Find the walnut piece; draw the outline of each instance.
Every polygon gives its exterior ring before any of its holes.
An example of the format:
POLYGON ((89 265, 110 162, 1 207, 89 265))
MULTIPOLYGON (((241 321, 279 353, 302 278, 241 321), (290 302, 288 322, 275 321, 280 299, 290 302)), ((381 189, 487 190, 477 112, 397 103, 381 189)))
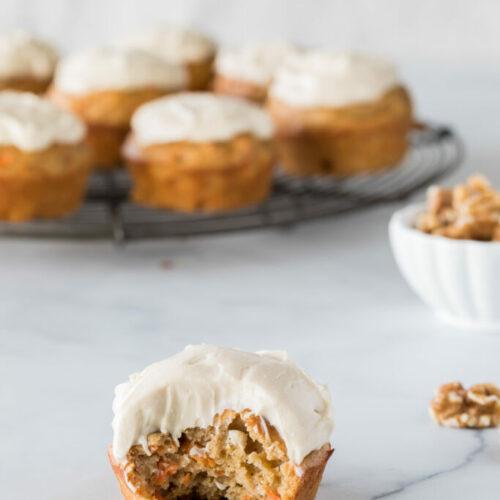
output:
POLYGON ((433 186, 428 190, 426 211, 418 217, 416 228, 424 232, 456 239, 469 239, 485 241, 500 241, 500 192, 495 191, 484 176, 476 175, 469 178, 465 184, 449 189, 433 186))
POLYGON ((452 382, 440 386, 436 392, 435 398, 431 401, 430 408, 430 413, 433 419, 439 424, 447 427, 460 428, 474 428, 478 429, 483 428, 495 427, 500 425, 500 389, 493 384, 487 383, 474 385, 467 390, 458 382, 452 382))

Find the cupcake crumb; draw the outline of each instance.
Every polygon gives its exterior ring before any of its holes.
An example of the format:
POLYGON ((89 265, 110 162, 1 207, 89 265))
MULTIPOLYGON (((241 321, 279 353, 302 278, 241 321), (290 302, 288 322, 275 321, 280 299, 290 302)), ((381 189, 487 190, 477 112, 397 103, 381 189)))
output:
POLYGON ((161 269, 165 270, 169 270, 173 268, 174 266, 174 265, 173 261, 167 258, 165 258, 160 261, 160 265, 161 269))

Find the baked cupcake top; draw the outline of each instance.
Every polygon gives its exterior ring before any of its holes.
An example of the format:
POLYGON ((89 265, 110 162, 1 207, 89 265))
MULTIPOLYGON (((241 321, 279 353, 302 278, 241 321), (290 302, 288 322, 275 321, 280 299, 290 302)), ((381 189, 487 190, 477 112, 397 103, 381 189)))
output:
POLYGON ((139 33, 131 37, 120 42, 120 45, 128 47, 143 49, 173 64, 186 64, 211 58, 215 53, 216 47, 213 41, 203 34, 186 28, 169 26, 153 29, 139 33))
POLYGON ((4 79, 17 78, 33 78, 41 80, 47 80, 51 78, 56 65, 58 56, 56 51, 51 45, 24 32, 20 31, 0 35, 0 78, 4 79))
POLYGON ((254 414, 264 417, 278 430, 287 448, 288 458, 299 465, 307 454, 329 442, 333 426, 330 405, 330 399, 327 389, 314 381, 291 361, 284 352, 267 352, 249 353, 237 350, 207 345, 187 346, 184 351, 165 360, 151 365, 140 373, 131 375, 128 382, 117 386, 113 406, 113 454, 117 460, 124 461, 131 446, 140 444, 148 451, 147 436, 153 432, 169 433, 178 439, 184 430, 191 427, 206 427, 211 425, 214 416, 226 409, 238 411, 249 408, 254 414))
POLYGON ((218 74, 236 80, 243 81, 262 86, 267 86, 271 81, 277 69, 281 65, 290 57, 298 53, 298 49, 292 45, 282 42, 273 42, 275 43, 247 45, 237 49, 224 49, 219 52, 216 61, 216 70, 218 74))
POLYGON ((132 117, 132 128, 135 142, 141 146, 184 141, 199 142, 226 141, 240 134, 249 133, 263 139, 269 139, 273 133, 273 124, 267 113, 259 107, 242 99, 232 97, 216 95, 208 92, 186 92, 154 100, 140 107, 132 117))
POLYGON ((84 124, 73 114, 60 108, 51 102, 27 92, 3 91, 0 95, 0 146, 14 146, 25 151, 35 151, 45 149, 55 144, 73 144, 81 142, 84 138, 86 130, 84 124))
POLYGON ((178 90, 185 87, 187 80, 187 72, 179 66, 171 64, 143 50, 106 47, 102 47, 76 53, 62 60, 56 69, 54 85, 57 89, 70 94, 83 94, 95 91, 110 90, 130 90, 151 87, 178 90))
POLYGON ((344 53, 336 54, 318 51, 313 51, 297 56, 291 57, 278 70, 270 90, 271 96, 283 102, 293 106, 306 107, 323 106, 338 107, 359 103, 368 102, 378 99, 386 92, 399 84, 399 78, 394 65, 382 59, 364 54, 350 53, 344 53))

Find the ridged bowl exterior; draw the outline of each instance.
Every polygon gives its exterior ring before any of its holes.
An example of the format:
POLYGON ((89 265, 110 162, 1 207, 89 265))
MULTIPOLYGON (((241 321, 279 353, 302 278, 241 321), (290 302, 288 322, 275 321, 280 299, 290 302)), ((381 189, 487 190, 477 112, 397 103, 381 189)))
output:
POLYGON ((500 332, 500 242, 482 242, 467 240, 457 240, 426 234, 415 229, 413 225, 417 215, 425 208, 421 204, 410 206, 397 212, 392 216, 389 226, 390 241, 396 261, 404 277, 416 293, 442 318, 458 326, 500 332))

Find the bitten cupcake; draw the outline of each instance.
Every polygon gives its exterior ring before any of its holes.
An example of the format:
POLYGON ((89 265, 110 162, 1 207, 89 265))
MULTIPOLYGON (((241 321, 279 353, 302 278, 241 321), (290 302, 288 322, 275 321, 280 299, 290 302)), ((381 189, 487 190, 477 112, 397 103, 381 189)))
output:
POLYGON ((269 108, 277 129, 277 144, 283 168, 289 173, 299 175, 330 175, 345 176, 366 172, 371 172, 396 166, 408 149, 408 136, 412 123, 412 108, 408 92, 400 81, 395 67, 382 59, 359 54, 334 54, 319 52, 312 52, 289 59, 278 71, 270 90, 269 108))
POLYGON ((88 149, 84 143, 85 133, 84 124, 75 116, 52 103, 42 99, 31 93, 4 91, 0 93, 0 219, 11 221, 23 221, 35 218, 50 218, 62 216, 78 208, 83 197, 89 171, 90 159, 88 149))
POLYGON ((129 130, 131 116, 138 107, 146 102, 161 96, 184 88, 187 82, 187 76, 184 70, 178 66, 171 65, 156 56, 140 50, 109 48, 97 48, 69 56, 58 65, 50 96, 54 101, 78 115, 87 125, 88 130, 87 139, 93 154, 93 165, 99 168, 112 168, 117 166, 121 160, 120 149, 123 141, 129 130))
POLYGON ((121 42, 125 46, 133 47, 145 50, 163 59, 171 64, 181 66, 188 74, 188 83, 187 88, 191 90, 207 90, 212 77, 212 69, 216 51, 216 45, 210 38, 199 32, 181 27, 167 26, 142 32, 121 42))
POLYGON ((17 31, 7 34, 0 35, 0 90, 16 90, 37 93, 44 93, 51 82, 58 57, 56 50, 49 44, 22 31, 17 31))
POLYGON ((240 500, 314 500, 327 462, 333 452, 330 441, 333 425, 328 391, 303 372, 284 352, 265 352, 253 353, 207 345, 189 346, 182 352, 168 359, 151 365, 116 388, 113 406, 113 444, 109 451, 109 457, 124 497, 128 500, 177 499, 190 498, 240 500))
POLYGON ((266 112, 257 106, 240 99, 200 92, 196 93, 183 93, 153 101, 139 108, 132 118, 132 132, 123 150, 133 181, 132 200, 140 204, 189 212, 198 211, 221 211, 235 209, 260 202, 267 197, 270 189, 273 162, 274 158, 271 141, 273 130, 272 122, 266 112))
POLYGON ((298 49, 289 44, 281 43, 260 44, 248 45, 238 49, 223 49, 218 53, 215 64, 216 70, 214 82, 214 92, 242 97, 261 104, 265 102, 270 84, 278 67, 291 56, 297 53, 298 49))

